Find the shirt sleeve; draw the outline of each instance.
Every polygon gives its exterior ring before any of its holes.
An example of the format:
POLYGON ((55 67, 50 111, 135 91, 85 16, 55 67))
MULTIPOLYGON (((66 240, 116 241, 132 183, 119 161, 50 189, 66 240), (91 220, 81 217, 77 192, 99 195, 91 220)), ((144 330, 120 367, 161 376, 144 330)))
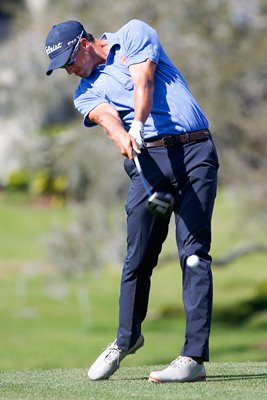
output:
POLYGON ((101 96, 92 88, 86 88, 81 83, 76 90, 74 94, 74 103, 75 107, 83 116, 83 121, 85 126, 87 127, 91 127, 96 126, 96 124, 90 121, 87 117, 88 115, 94 108, 102 103, 108 103, 108 101, 101 96))
POLYGON ((149 59, 157 64, 159 59, 161 46, 159 40, 158 36, 155 30, 145 23, 139 20, 132 20, 125 26, 124 39, 124 46, 126 54, 127 62, 128 67, 133 64, 145 61, 147 59, 149 59))

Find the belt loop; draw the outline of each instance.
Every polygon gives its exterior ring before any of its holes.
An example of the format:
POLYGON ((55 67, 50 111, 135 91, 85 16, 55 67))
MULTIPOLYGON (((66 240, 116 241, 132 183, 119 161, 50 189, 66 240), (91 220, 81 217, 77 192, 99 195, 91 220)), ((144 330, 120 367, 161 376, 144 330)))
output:
POLYGON ((189 143, 190 139, 189 134, 187 131, 185 134, 186 139, 185 142, 188 143, 189 143))

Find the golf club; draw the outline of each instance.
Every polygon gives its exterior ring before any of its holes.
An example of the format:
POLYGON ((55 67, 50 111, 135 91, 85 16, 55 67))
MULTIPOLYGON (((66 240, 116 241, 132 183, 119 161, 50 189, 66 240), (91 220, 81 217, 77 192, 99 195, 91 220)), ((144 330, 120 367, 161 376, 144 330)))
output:
POLYGON ((141 179, 145 189, 149 197, 148 200, 148 207, 149 211, 153 213, 155 216, 163 219, 169 217, 173 210, 174 204, 174 197, 170 193, 166 192, 160 192, 158 191, 152 192, 143 172, 137 155, 134 153, 134 160, 136 167, 141 179))

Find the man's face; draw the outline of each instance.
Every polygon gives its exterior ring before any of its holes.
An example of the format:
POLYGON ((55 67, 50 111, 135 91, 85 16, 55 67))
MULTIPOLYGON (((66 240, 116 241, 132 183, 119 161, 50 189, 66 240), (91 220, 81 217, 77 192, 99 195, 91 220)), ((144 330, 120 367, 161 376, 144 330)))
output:
POLYGON ((71 64, 64 67, 66 70, 68 74, 74 74, 82 78, 87 77, 89 76, 96 65, 94 54, 95 56, 95 54, 94 50, 90 42, 89 42, 85 39, 81 39, 78 50, 73 59, 71 64))

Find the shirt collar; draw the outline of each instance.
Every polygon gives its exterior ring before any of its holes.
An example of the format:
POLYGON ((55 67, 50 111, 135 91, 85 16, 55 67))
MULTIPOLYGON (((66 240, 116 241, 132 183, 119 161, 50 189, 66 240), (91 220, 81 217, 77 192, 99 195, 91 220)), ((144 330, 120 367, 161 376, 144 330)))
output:
POLYGON ((107 40, 109 45, 109 49, 111 49, 114 45, 119 44, 119 40, 117 35, 116 33, 112 33, 106 32, 102 34, 100 38, 102 40, 107 40))
POLYGON ((119 45, 119 39, 116 33, 112 33, 106 32, 102 34, 100 38, 102 40, 107 40, 108 42, 109 51, 107 57, 106 61, 106 65, 108 64, 108 60, 114 46, 119 45))

